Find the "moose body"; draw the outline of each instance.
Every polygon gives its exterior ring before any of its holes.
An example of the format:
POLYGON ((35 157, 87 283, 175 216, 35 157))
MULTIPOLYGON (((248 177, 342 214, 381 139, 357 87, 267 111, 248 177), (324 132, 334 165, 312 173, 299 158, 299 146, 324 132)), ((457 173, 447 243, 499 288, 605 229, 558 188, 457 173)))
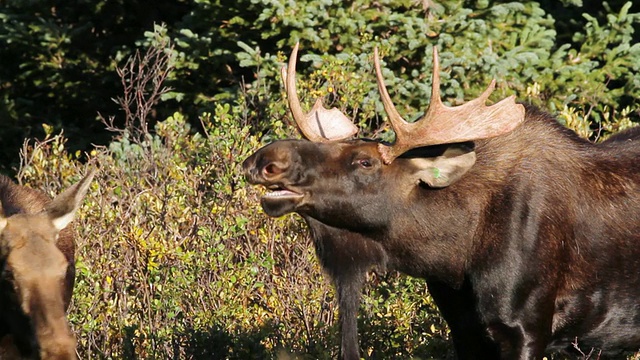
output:
POLYGON ((0 359, 18 358, 23 359, 76 359, 75 339, 68 325, 65 312, 71 300, 75 276, 75 244, 72 229, 68 227, 94 175, 93 171, 82 180, 52 200, 40 191, 14 184, 9 178, 0 175, 0 359))
POLYGON ((342 335, 341 358, 359 359, 356 316, 366 272, 372 269, 398 271, 427 280, 428 288, 450 329, 458 359, 539 359, 548 352, 599 349, 606 355, 640 348, 640 129, 631 129, 597 145, 590 143, 558 124, 554 117, 528 106, 520 123, 515 128, 492 137, 459 143, 429 145, 406 151, 389 163, 383 156, 380 143, 369 140, 341 140, 322 143, 303 140, 280 140, 261 148, 243 163, 249 183, 262 185, 272 190, 260 199, 264 211, 272 217, 296 211, 309 225, 319 260, 333 280, 337 291, 342 335))

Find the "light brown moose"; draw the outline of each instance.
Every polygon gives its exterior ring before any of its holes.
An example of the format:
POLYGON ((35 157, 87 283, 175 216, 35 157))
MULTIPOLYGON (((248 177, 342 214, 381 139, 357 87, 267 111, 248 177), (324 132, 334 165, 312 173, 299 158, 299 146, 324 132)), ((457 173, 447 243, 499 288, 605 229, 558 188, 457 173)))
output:
POLYGON ((0 359, 76 359, 75 338, 66 320, 66 310, 70 302, 74 284, 75 270, 74 259, 75 243, 70 225, 96 171, 91 171, 82 180, 51 200, 42 192, 14 184, 9 178, 0 175, 0 359))

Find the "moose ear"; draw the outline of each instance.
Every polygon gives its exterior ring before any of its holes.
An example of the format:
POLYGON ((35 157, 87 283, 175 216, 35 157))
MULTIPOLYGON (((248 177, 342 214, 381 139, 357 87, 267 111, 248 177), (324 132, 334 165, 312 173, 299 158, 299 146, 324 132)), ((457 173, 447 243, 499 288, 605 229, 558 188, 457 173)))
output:
POLYGON ((56 229, 61 230, 65 228, 74 218, 76 211, 79 207, 85 195, 96 172, 95 170, 91 170, 83 179, 54 198, 50 204, 46 207, 46 211, 56 229))
POLYGON ((475 163, 476 159, 476 155, 474 151, 465 147, 456 147, 452 146, 445 151, 442 155, 431 158, 417 158, 411 159, 412 163, 419 169, 414 174, 418 182, 424 183, 433 188, 443 188, 452 184, 461 178, 475 163))

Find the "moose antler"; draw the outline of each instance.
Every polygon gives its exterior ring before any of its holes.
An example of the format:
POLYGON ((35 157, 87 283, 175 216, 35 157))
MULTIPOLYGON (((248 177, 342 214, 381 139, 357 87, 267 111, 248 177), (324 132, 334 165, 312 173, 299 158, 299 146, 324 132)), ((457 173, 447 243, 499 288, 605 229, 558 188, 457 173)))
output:
POLYGON ((319 97, 309 113, 305 114, 300 103, 297 93, 295 73, 299 43, 296 43, 289 60, 288 68, 282 67, 281 72, 289 105, 292 115, 302 135, 311 141, 318 142, 327 142, 340 140, 352 137, 358 132, 358 128, 354 125, 352 121, 336 108, 329 110, 322 105, 322 99, 319 97))
POLYGON ((431 102, 425 116, 413 123, 409 123, 402 118, 395 107, 387 91, 381 71, 377 46, 374 50, 374 63, 379 91, 382 99, 383 105, 396 136, 396 141, 391 147, 380 143, 379 150, 384 162, 388 164, 406 151, 416 147, 469 141, 490 138, 510 132, 524 120, 525 111, 524 106, 515 103, 515 96, 510 96, 491 106, 486 106, 485 103, 495 87, 495 79, 491 82, 488 88, 477 98, 459 106, 449 107, 443 104, 440 95, 439 62, 437 48, 433 46, 433 69, 431 102))

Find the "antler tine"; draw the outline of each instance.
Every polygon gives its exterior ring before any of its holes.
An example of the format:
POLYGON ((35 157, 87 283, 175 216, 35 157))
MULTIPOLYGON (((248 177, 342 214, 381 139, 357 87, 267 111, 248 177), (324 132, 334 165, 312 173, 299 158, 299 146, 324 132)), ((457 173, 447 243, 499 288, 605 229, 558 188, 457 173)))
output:
POLYGON ((384 107, 396 135, 396 142, 391 146, 379 144, 379 150, 385 163, 389 164, 396 158, 410 149, 423 146, 470 141, 489 138, 508 133, 520 124, 524 119, 525 110, 523 106, 515 103, 515 96, 511 96, 491 106, 484 105, 495 87, 495 79, 491 82, 487 89, 477 98, 457 107, 449 107, 443 104, 440 95, 439 59, 436 46, 433 50, 432 98, 428 109, 423 117, 415 122, 409 124, 400 116, 392 102, 386 89, 380 68, 377 49, 374 50, 374 61, 378 84, 384 107))
POLYGON ((433 46, 433 54, 432 52, 433 60, 432 87, 431 96, 431 102, 428 109, 429 110, 437 108, 444 106, 441 99, 440 90, 440 75, 439 77, 440 69, 440 65, 438 52, 437 47, 433 46))
POLYGON ((297 57, 299 46, 299 42, 297 42, 294 47, 291 54, 286 72, 284 66, 281 71, 281 72, 285 86, 289 108, 301 134, 311 141, 322 142, 326 140, 321 137, 317 137, 315 133, 309 128, 309 124, 305 120, 306 116, 302 108, 297 94, 296 79, 296 69, 297 57))
POLYGON ((378 48, 376 46, 374 49, 374 64, 376 75, 377 82, 383 105, 384 109, 387 114, 390 123, 395 132, 398 133, 404 124, 408 124, 402 117, 397 110, 390 97, 384 82, 380 64, 378 48))
POLYGON ((299 130, 304 137, 313 142, 329 142, 348 138, 354 135, 358 132, 358 128, 353 124, 351 120, 335 108, 328 110, 322 106, 322 100, 318 98, 310 112, 305 114, 300 103, 297 93, 296 82, 296 67, 299 44, 297 42, 293 49, 289 60, 287 69, 281 68, 281 74, 284 84, 290 110, 299 130))

